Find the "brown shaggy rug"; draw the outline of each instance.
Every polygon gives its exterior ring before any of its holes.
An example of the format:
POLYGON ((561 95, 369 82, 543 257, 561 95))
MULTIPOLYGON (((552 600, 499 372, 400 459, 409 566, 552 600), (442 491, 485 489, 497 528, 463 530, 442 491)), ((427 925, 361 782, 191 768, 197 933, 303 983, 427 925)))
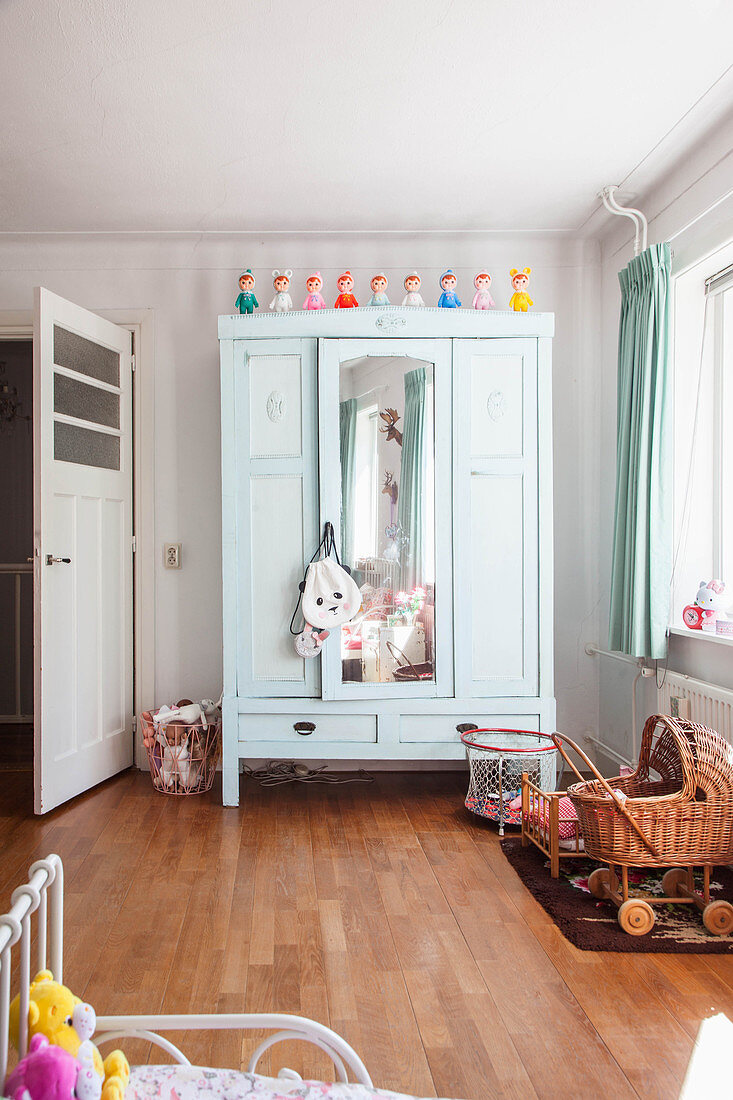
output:
MULTIPOLYGON (((568 940, 581 950, 660 953, 733 953, 733 934, 722 937, 713 936, 704 928, 701 911, 692 905, 654 905, 655 925, 646 936, 630 936, 619 927, 616 907, 610 901, 597 899, 588 892, 587 878, 598 864, 590 860, 561 860, 560 877, 552 880, 549 870, 549 862, 533 844, 522 849, 520 837, 506 837, 502 842, 503 852, 523 883, 547 912, 568 940)), ((661 882, 663 871, 630 870, 630 893, 662 895, 661 882)), ((714 869, 711 882, 711 898, 733 902, 733 871, 722 867, 714 869)))

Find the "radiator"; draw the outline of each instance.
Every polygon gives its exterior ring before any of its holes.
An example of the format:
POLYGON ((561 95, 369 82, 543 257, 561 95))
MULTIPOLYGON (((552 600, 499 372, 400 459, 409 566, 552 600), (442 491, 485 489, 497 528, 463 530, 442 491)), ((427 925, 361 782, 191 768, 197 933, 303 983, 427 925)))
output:
POLYGON ((733 691, 668 670, 662 686, 658 688, 657 703, 659 713, 679 716, 709 727, 717 731, 733 744, 733 691))
POLYGON ((395 586, 394 578, 398 575, 399 564, 392 560, 381 558, 360 558, 355 563, 355 569, 359 570, 362 577, 361 584, 367 584, 376 589, 387 587, 394 590, 395 586))

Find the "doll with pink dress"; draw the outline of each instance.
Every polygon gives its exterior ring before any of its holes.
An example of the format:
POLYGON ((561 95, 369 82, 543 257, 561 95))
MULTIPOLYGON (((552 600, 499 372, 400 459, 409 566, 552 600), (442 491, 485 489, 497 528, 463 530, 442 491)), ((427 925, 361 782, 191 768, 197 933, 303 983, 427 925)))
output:
POLYGON ((325 300, 320 292, 323 286, 323 280, 319 271, 315 271, 306 281, 307 295, 303 305, 303 310, 315 310, 327 308, 325 300))
POLYGON ((482 270, 476 274, 474 281, 474 285, 476 289, 476 293, 474 297, 472 307, 476 310, 485 310, 494 308, 495 304, 490 292, 491 276, 486 270, 482 270))

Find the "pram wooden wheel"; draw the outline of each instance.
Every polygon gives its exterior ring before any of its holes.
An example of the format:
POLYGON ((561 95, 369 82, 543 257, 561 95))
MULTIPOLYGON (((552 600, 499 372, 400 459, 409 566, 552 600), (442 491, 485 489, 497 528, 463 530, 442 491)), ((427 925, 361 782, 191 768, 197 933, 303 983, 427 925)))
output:
POLYGON ((733 928, 733 905, 723 900, 717 900, 708 904, 703 911, 702 917, 705 928, 712 934, 720 936, 728 934, 733 928))
POLYGON ((641 936, 647 934, 655 924, 655 917, 652 907, 645 901, 638 899, 629 899, 620 906, 618 912, 618 920, 621 927, 625 932, 631 935, 641 936))
POLYGON ((591 894, 595 897, 601 899, 608 897, 611 892, 617 892, 619 883, 617 876, 609 868, 604 867, 595 869, 588 878, 588 887, 591 894))
POLYGON ((662 878, 662 890, 664 895, 673 898, 679 896, 679 892, 678 888, 680 884, 688 885, 689 877, 689 869, 676 867, 666 871, 662 878))

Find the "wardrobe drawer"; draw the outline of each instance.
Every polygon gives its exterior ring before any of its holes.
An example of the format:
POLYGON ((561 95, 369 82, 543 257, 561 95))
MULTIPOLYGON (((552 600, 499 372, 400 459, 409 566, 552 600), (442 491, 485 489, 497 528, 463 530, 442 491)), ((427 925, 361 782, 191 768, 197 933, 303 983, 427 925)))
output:
POLYGON ((473 723, 481 728, 493 728, 524 729, 539 732, 540 726, 539 716, 535 714, 504 714, 500 715, 402 715, 400 725, 400 741, 404 743, 429 743, 434 742, 455 743, 460 741, 460 734, 457 729, 458 725, 473 723))
POLYGON ((377 739, 377 729, 376 716, 357 714, 299 715, 295 713, 282 715, 239 715, 239 742, 268 741, 291 741, 295 743, 307 741, 375 743, 377 739), (313 725, 313 730, 305 729, 299 733, 295 725, 313 725))

